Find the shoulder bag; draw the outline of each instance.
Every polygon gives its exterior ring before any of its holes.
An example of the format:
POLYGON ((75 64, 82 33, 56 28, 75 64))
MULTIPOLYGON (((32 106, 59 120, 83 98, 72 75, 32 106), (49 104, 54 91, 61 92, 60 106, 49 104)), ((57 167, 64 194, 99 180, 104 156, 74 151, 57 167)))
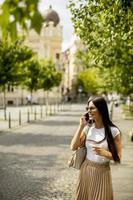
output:
MULTIPOLYGON (((73 152, 69 160, 68 161, 68 166, 79 170, 80 169, 82 164, 85 160, 86 159, 87 149, 85 145, 86 141, 87 134, 85 134, 85 140, 83 144, 76 150, 73 152)), ((87 133, 88 133, 90 126, 88 126, 87 133)))
POLYGON ((69 160, 68 161, 68 166, 79 170, 86 157, 87 149, 85 146, 82 146, 80 147, 72 153, 72 154, 69 160))

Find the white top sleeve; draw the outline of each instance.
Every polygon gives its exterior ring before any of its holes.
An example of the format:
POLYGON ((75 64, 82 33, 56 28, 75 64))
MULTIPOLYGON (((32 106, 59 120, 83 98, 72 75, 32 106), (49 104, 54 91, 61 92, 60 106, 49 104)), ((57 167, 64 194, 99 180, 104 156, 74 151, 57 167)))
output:
POLYGON ((86 125, 83 130, 83 132, 87 135, 89 130, 89 126, 87 125, 86 125))
POLYGON ((111 131, 114 139, 118 134, 119 136, 120 132, 118 128, 116 127, 111 127, 111 131))

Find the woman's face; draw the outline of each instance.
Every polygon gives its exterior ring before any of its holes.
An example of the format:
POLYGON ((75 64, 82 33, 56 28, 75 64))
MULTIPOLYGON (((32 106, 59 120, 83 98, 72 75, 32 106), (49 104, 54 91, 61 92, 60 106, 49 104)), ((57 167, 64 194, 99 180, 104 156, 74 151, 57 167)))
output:
POLYGON ((93 103, 94 102, 90 101, 88 107, 89 118, 94 120, 94 121, 99 119, 100 117, 101 119, 101 115, 96 107, 93 103))

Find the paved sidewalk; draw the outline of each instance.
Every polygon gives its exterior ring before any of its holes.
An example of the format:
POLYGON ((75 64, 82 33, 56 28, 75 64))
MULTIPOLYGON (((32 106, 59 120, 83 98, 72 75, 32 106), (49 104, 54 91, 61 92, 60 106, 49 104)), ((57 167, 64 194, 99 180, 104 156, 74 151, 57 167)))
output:
MULTIPOLYGON (((0 200, 73 200, 73 195, 75 191, 75 187, 78 174, 78 171, 73 169, 69 169, 67 165, 67 161, 71 153, 69 146, 70 142, 79 122, 79 116, 84 112, 85 105, 80 105, 76 104, 72 106, 70 111, 61 111, 55 116, 47 116, 43 119, 32 122, 29 124, 25 124, 20 127, 14 128, 9 131, 4 131, 0 133, 0 200)), ((133 200, 133 192, 132 188, 133 184, 133 143, 129 140, 128 132, 132 127, 132 120, 126 120, 122 119, 122 115, 119 108, 115 108, 114 113, 114 122, 118 125, 122 132, 123 138, 123 159, 121 165, 111 165, 115 200, 133 200)))
POLYGON ((123 119, 123 114, 120 108, 119 107, 115 107, 117 108, 114 108, 113 120, 115 124, 119 127, 122 133, 123 148, 122 157, 122 164, 117 166, 112 166, 113 183, 115 195, 115 200, 133 200, 133 142, 130 141, 129 132, 133 127, 133 120, 129 120, 123 119))
POLYGON ((54 104, 49 106, 48 105, 47 110, 45 105, 32 105, 20 106, 8 106, 5 113, 3 109, 0 109, 0 131, 2 131, 9 128, 9 125, 11 128, 18 127, 21 123, 22 125, 30 121, 35 121, 36 119, 40 119, 44 117, 46 117, 46 115, 50 115, 58 113, 59 111, 63 109, 65 110, 69 108, 70 107, 69 104, 54 104), (5 114, 6 116, 6 121, 5 118, 5 114), (9 119, 10 117, 10 121, 9 119))

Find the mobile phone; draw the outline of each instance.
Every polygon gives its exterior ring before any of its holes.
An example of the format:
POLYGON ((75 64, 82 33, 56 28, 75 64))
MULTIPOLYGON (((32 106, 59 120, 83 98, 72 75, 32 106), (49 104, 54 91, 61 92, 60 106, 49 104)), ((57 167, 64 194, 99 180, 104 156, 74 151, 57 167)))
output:
POLYGON ((89 116, 88 112, 84 114, 85 118, 85 119, 88 123, 89 119, 89 116))
POLYGON ((90 124, 94 123, 93 122, 93 120, 89 118, 89 116, 88 112, 84 114, 85 118, 86 121, 90 124))

